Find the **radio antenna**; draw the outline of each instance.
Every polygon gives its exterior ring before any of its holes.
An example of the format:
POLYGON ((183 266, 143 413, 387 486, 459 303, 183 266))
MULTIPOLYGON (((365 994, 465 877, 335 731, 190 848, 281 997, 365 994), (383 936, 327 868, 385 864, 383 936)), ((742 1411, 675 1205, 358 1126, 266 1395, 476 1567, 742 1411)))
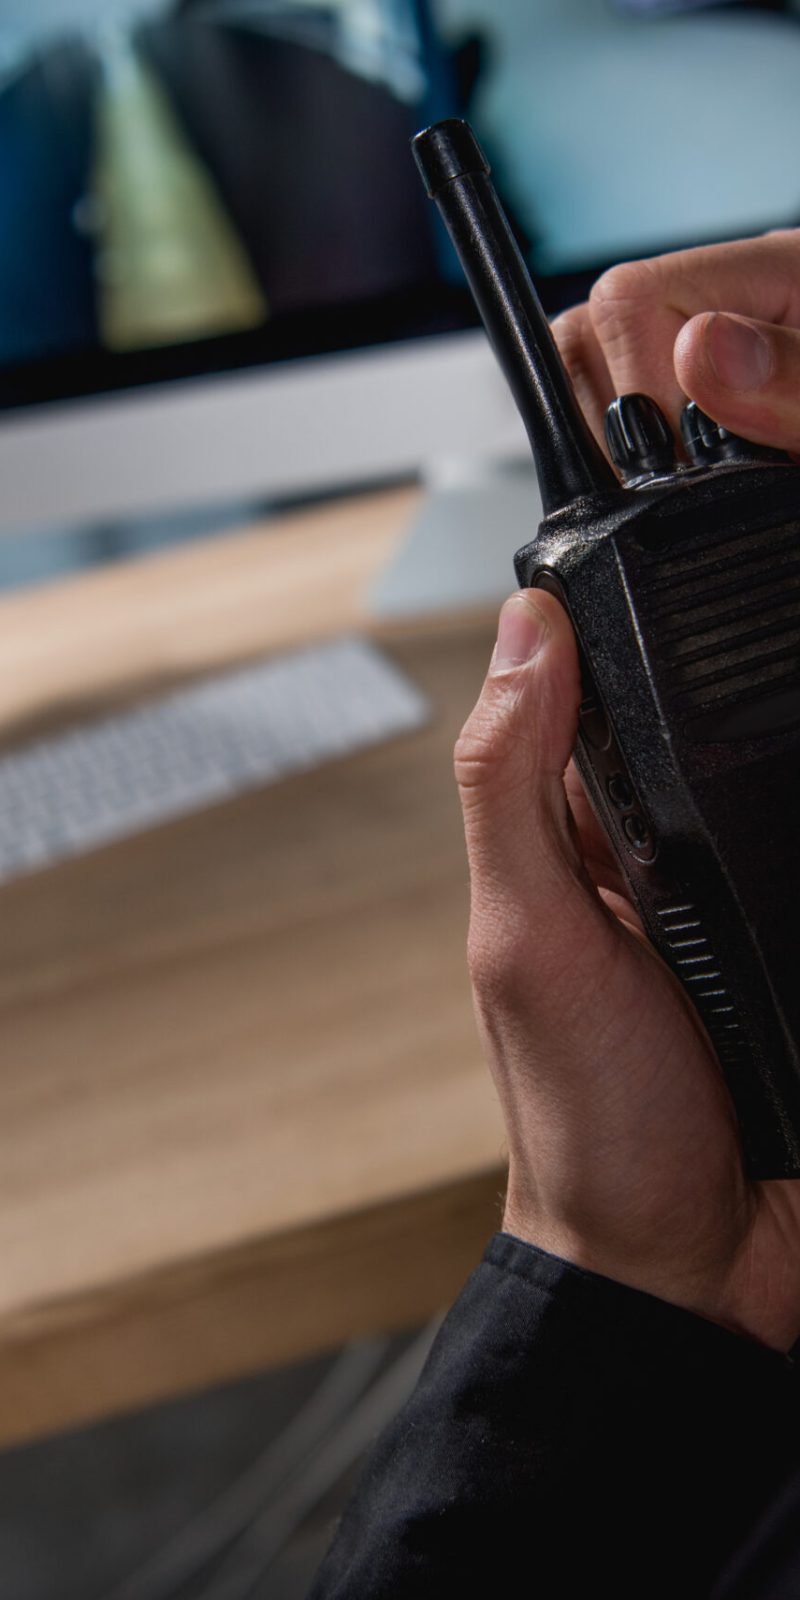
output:
POLYGON ((620 486, 584 419, 520 251, 489 178, 490 167, 467 121, 451 118, 417 133, 411 146, 429 196, 436 201, 460 259, 487 332, 522 417, 533 451, 545 515, 584 495, 616 489, 620 486))

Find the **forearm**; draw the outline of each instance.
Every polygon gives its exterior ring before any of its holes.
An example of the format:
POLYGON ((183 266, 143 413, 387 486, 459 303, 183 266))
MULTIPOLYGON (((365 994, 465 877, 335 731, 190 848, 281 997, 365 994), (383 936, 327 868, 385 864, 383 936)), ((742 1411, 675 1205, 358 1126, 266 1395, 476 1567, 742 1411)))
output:
POLYGON ((615 1594, 708 1595, 713 1580, 791 1471, 798 1434, 797 1383, 788 1359, 648 1296, 583 1271, 499 1234, 444 1325, 410 1402, 376 1446, 310 1599, 432 1597, 493 1587, 523 1564, 533 1591, 577 1593, 605 1578, 615 1594))

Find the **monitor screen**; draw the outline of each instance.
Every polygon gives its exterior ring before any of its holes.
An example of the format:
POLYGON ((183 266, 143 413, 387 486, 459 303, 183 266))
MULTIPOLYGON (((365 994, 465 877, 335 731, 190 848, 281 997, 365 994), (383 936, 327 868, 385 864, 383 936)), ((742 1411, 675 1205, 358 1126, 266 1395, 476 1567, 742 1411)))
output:
POLYGON ((443 264, 441 241, 409 156, 408 140, 421 123, 450 107, 446 53, 437 50, 417 0, 29 0, 4 6, 0 20, 0 394, 5 405, 351 347, 464 324, 464 300, 454 274, 443 264))

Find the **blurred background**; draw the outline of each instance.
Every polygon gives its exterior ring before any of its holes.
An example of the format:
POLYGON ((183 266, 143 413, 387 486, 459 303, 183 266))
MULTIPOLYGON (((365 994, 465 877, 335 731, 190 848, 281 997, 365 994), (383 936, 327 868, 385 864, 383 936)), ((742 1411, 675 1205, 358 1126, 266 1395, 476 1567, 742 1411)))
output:
MULTIPOLYGON (((406 153, 410 134, 439 115, 469 111, 483 140, 549 310, 580 297, 602 267, 624 257, 794 223, 800 203, 791 159, 796 145, 797 11, 791 4, 709 5, 656 0, 505 0, 493 7, 468 0, 338 0, 215 0, 6 2, 0 22, 0 400, 3 411, 1 528, 8 534, 114 522, 118 546, 130 515, 225 518, 246 497, 269 503, 420 474, 443 456, 519 452, 519 435, 476 405, 453 361, 473 318, 456 266, 406 153), (394 397, 389 439, 376 418, 373 391, 347 389, 348 364, 308 360, 402 343, 409 399, 394 397), (414 351, 430 355, 435 334, 440 382, 429 396, 408 367, 414 351), (335 414, 334 377, 348 412, 336 428, 313 380, 323 380, 335 414), (48 451, 48 474, 30 472, 30 439, 48 451), (56 408, 57 402, 101 395, 106 404, 56 408), (303 393, 280 426, 302 376, 303 393)), ((6 539, 2 582, 36 560, 30 540, 14 547, 6 539)))
POLYGON ((413 1385, 441 1314, 498 1219, 503 1139, 474 1035, 462 957, 467 894, 449 771, 449 745, 484 671, 497 602, 512 584, 512 554, 537 521, 538 496, 520 427, 407 146, 415 130, 444 115, 468 115, 480 137, 548 312, 576 302, 614 260, 800 224, 800 4, 640 0, 3 0, 0 13, 0 677, 0 1055, 0 1444, 0 1568, 7 1600, 294 1600, 305 1593, 365 1448, 413 1385))

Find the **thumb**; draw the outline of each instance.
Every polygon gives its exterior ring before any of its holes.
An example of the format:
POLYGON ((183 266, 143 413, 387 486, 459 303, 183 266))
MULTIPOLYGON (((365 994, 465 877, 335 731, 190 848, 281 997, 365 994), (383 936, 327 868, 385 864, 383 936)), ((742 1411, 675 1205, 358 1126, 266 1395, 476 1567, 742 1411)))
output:
POLYGON ((674 349, 675 374, 684 392, 723 426, 756 442, 800 453, 800 330, 725 313, 705 313, 690 318, 678 335, 674 349))
POLYGON ((456 744, 455 767, 463 808, 472 885, 473 931, 480 928, 493 944, 524 946, 533 931, 548 927, 547 943, 554 949, 556 927, 585 925, 588 903, 605 922, 603 911, 586 874, 571 824, 563 778, 575 738, 581 689, 577 654, 571 625, 559 601, 540 590, 525 590, 508 600, 501 611, 496 648, 481 695, 456 744))

